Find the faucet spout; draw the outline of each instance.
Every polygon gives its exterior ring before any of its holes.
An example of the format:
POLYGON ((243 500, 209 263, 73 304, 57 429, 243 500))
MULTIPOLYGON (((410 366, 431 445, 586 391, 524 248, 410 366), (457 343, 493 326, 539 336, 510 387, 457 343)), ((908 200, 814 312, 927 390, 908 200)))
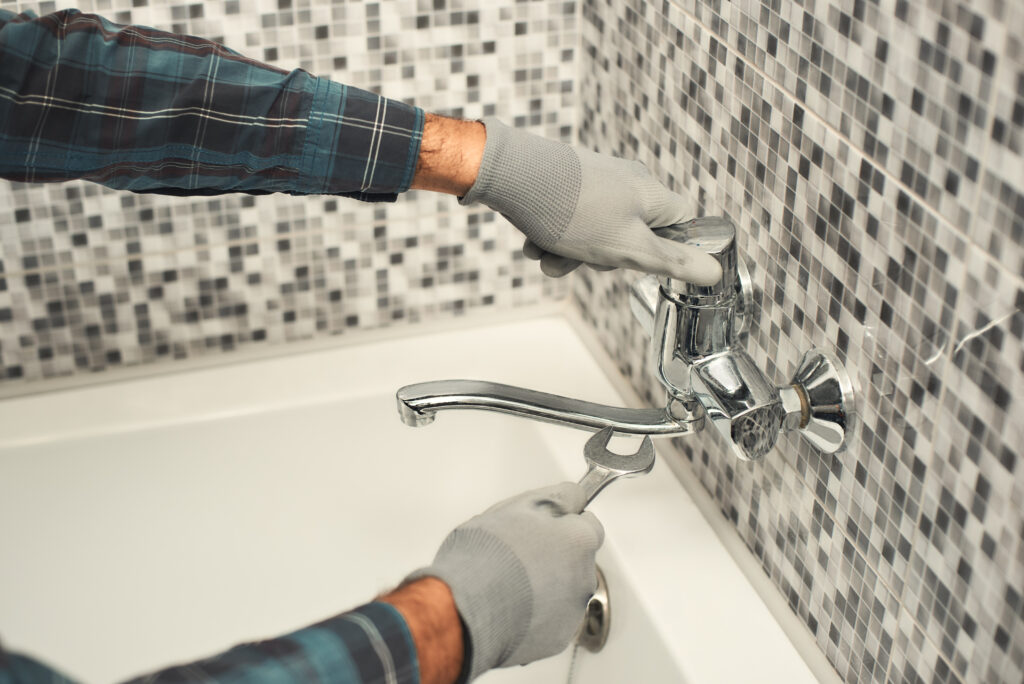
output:
POLYGON ((470 380, 440 380, 409 385, 399 389, 397 393, 398 410, 404 423, 411 426, 420 426, 432 423, 439 411, 453 409, 475 409, 495 411, 593 431, 610 428, 619 433, 658 436, 679 436, 691 434, 701 427, 702 419, 686 408, 681 402, 672 401, 664 409, 635 409, 609 406, 498 383, 470 380))

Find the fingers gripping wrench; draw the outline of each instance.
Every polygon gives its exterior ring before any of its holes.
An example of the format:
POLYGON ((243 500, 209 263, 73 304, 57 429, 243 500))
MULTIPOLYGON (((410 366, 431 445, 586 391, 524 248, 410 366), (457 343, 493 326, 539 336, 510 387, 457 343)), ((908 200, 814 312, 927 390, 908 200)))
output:
POLYGON ((655 454, 650 437, 645 436, 636 454, 621 455, 611 452, 607 445, 613 433, 612 428, 605 428, 592 436, 585 445, 584 454, 588 464, 588 470, 578 484, 585 490, 587 505, 591 502, 601 490, 617 478, 636 476, 648 473, 654 466, 655 454))

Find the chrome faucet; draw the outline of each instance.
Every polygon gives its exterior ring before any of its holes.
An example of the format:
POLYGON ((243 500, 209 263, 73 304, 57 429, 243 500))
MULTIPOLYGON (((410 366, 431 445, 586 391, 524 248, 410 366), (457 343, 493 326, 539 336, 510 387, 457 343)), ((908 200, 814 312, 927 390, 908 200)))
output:
POLYGON ((651 352, 654 369, 672 397, 681 402, 695 401, 703 408, 705 416, 742 460, 758 460, 771 450, 781 432, 797 428, 820 450, 832 453, 844 445, 853 413, 853 389, 843 367, 831 353, 819 349, 806 354, 794 378, 787 385, 775 386, 742 347, 753 299, 747 271, 737 253, 735 228, 730 220, 720 217, 705 217, 655 231, 662 237, 697 247, 717 258, 724 273, 719 283, 706 287, 667 278, 644 277, 631 288, 631 307, 636 317, 652 336, 651 352))
POLYGON ((618 432, 659 436, 679 436, 696 432, 710 422, 730 446, 734 454, 744 460, 758 460, 771 450, 781 432, 797 429, 818 449, 832 454, 845 444, 854 418, 854 394, 848 375, 833 354, 822 349, 806 353, 791 382, 780 387, 773 384, 741 346, 750 319, 753 300, 749 276, 737 253, 735 228, 728 219, 708 216, 657 230, 659 236, 699 247, 715 257, 722 266, 723 278, 710 287, 648 275, 632 285, 630 302, 633 313, 651 337, 651 354, 654 368, 668 395, 664 409, 631 409, 612 407, 500 384, 465 380, 435 381, 402 387, 397 394, 399 412, 405 424, 417 426, 432 422, 439 410, 458 408, 488 409, 593 430, 609 427, 618 432))

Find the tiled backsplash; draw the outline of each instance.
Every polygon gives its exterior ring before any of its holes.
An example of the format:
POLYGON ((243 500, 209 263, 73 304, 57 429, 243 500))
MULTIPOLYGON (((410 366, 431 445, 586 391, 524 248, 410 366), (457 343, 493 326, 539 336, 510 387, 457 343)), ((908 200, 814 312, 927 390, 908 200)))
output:
MULTIPOLYGON (((834 666, 847 681, 952 681, 1021 682, 1024 677, 1024 307, 1024 6, 1019 2, 907 2, 903 0, 703 1, 587 0, 583 3, 580 136, 587 147, 643 160, 677 191, 692 196, 707 214, 726 214, 738 225, 740 252, 749 260, 760 295, 747 351, 780 384, 790 377, 803 351, 819 346, 837 350, 862 392, 861 425, 849 450, 835 457, 818 455, 797 437, 788 436, 760 463, 737 462, 709 430, 679 443, 679 466, 693 470, 834 666)), ((575 280, 575 302, 636 386, 655 403, 663 397, 646 364, 647 341, 631 319, 627 303, 630 274, 584 272, 575 280)))
MULTIPOLYGON (((536 265, 521 258, 521 235, 491 211, 458 207, 452 197, 412 192, 390 205, 369 205, 346 199, 228 195, 211 200, 117 193, 88 182, 30 186, 0 182, 0 387, 12 391, 47 378, 208 355, 426 319, 443 319, 477 309, 504 310, 567 296, 568 283, 544 278, 536 265)), ((475 118, 491 114, 555 139, 571 140, 574 132, 578 6, 563 2, 469 2, 465 0, 398 0, 389 2, 285 0, 231 0, 189 3, 170 0, 89 0, 73 5, 123 23, 134 23, 216 39, 244 54, 287 68, 297 67, 435 111, 475 118)), ((47 13, 67 5, 1 1, 3 9, 47 13)))

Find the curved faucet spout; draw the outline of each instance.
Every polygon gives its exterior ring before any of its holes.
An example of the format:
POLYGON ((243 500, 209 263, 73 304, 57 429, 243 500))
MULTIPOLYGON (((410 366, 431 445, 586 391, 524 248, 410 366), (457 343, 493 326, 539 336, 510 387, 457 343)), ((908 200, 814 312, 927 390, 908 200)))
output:
POLYGON ((618 433, 658 436, 679 436, 692 433, 700 427, 700 418, 674 404, 662 409, 633 409, 609 406, 492 382, 468 380, 443 380, 414 384, 403 387, 397 391, 398 409, 404 423, 411 426, 422 426, 433 421, 438 411, 450 409, 478 409, 495 411, 588 430, 598 430, 609 427, 618 433))

